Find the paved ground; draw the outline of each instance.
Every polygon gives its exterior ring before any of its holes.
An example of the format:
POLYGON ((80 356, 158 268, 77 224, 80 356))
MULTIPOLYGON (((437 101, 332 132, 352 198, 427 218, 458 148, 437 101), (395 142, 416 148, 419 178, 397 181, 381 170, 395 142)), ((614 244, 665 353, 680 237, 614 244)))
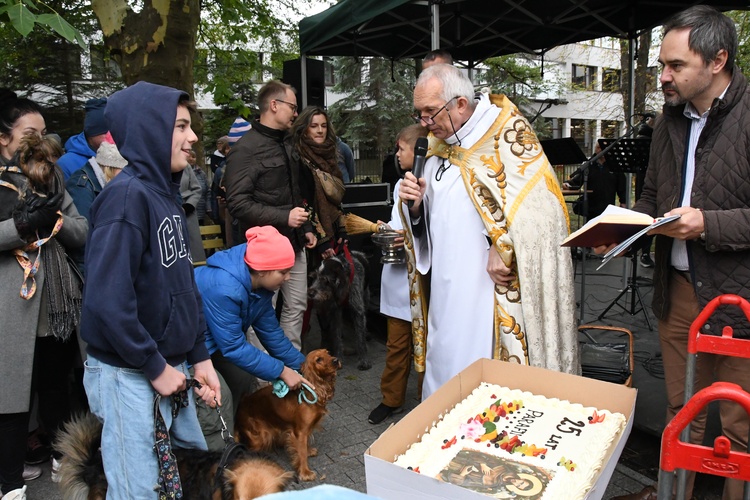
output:
MULTIPOLYGON (((619 259, 609 264, 599 272, 593 272, 598 262, 588 262, 587 267, 584 320, 588 323, 619 325, 630 329, 634 332, 637 358, 634 382, 639 391, 636 413, 635 429, 622 456, 604 498, 640 491, 645 485, 654 484, 658 470, 659 435, 663 426, 664 397, 663 382, 659 377, 660 362, 657 333, 648 330, 645 320, 647 313, 655 326, 650 309, 630 315, 630 302, 621 302, 625 308, 616 307, 600 321, 597 317, 619 292, 622 287, 623 261, 619 259)), ((367 422, 368 413, 379 403, 379 378, 383 368, 385 355, 383 325, 375 315, 369 323, 373 338, 369 344, 373 365, 371 370, 363 372, 356 370, 354 357, 346 357, 338 378, 335 397, 329 405, 330 414, 323 422, 323 429, 317 433, 315 443, 319 450, 319 456, 311 459, 310 465, 320 476, 320 482, 293 485, 293 489, 302 489, 321 482, 338 485, 360 491, 366 491, 363 452, 395 419, 390 419, 379 425, 372 425, 367 422)), ((43 477, 29 483, 29 500, 56 500, 61 498, 56 486, 49 479, 49 466, 47 463, 43 477)), ((695 497, 708 500, 719 498, 720 481, 698 479, 695 497)), ((406 412, 416 405, 416 389, 413 376, 407 394, 406 412)), ((640 277, 638 281, 646 303, 650 304, 651 286, 640 277)), ((317 340, 314 333, 305 341, 311 348, 316 347, 317 340)), ((650 277, 650 271, 638 268, 639 275, 650 277)), ((578 273, 576 289, 580 295, 581 277, 578 273)))

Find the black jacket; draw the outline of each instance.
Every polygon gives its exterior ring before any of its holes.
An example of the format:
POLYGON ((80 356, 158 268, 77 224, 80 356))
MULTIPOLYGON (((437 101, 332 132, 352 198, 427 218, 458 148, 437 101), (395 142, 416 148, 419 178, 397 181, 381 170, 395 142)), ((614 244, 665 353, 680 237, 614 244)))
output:
POLYGON ((295 207, 303 207, 299 184, 299 167, 297 162, 292 159, 291 145, 286 141, 286 131, 271 129, 254 120, 252 128, 232 148, 228 156, 224 176, 227 206, 232 217, 238 220, 242 243, 246 229, 256 226, 272 225, 282 234, 288 237, 297 252, 304 248, 306 232, 312 232, 312 226, 308 221, 301 228, 292 228, 288 226, 289 212, 295 207))

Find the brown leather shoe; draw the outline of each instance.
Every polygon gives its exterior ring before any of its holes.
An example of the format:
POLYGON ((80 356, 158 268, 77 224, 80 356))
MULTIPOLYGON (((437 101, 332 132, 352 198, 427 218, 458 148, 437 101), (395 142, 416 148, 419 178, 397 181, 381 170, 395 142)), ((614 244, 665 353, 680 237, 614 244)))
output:
POLYGON ((614 497, 610 500, 657 500, 657 489, 653 486, 648 486, 644 488, 644 489, 637 493, 626 495, 614 497))

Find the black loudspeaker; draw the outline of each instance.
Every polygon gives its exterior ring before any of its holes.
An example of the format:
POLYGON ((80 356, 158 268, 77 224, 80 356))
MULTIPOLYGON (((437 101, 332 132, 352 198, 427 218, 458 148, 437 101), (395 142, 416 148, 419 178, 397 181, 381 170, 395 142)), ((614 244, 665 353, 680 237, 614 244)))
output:
MULTIPOLYGON (((307 96, 307 106, 313 105, 321 108, 325 107, 325 85, 324 62, 320 60, 306 58, 307 96)), ((293 86, 296 91, 297 101, 301 112, 302 108, 302 89, 301 66, 301 59, 296 59, 283 62, 283 82, 293 86)))

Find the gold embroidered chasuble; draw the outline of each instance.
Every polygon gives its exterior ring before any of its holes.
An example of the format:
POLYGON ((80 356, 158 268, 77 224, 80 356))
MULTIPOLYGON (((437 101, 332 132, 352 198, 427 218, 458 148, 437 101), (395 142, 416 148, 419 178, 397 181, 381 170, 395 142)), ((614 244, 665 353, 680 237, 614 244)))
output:
MULTIPOLYGON (((569 228, 568 212, 555 175, 530 125, 512 102, 502 95, 491 95, 489 101, 501 111, 481 139, 466 148, 440 140, 431 135, 428 156, 437 156, 442 166, 458 167, 465 189, 482 221, 492 245, 496 248, 505 264, 513 269, 516 279, 509 287, 494 285, 494 336, 492 348, 494 358, 571 373, 580 373, 575 315, 575 298, 572 265, 569 250, 560 247, 560 242, 567 236, 569 228)), ((424 370, 427 314, 420 276, 413 264, 413 243, 408 230, 406 240, 411 293, 416 371, 424 370)), ((433 289, 430 293, 439 294, 441 290, 433 289)))

